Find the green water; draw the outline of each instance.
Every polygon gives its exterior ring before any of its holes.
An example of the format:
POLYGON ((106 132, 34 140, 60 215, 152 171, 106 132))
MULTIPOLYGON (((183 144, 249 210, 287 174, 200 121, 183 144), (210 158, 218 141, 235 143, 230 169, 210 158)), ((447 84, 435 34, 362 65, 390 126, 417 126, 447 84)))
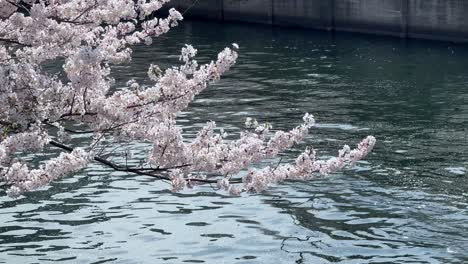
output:
POLYGON ((133 63, 116 69, 117 84, 125 83, 130 77, 143 78, 150 62, 166 67, 177 62, 178 52, 184 43, 190 43, 199 49, 199 62, 208 62, 224 47, 235 41, 241 46, 238 63, 224 79, 204 92, 179 119, 187 134, 192 135, 208 120, 214 120, 234 136, 242 126, 242 119, 248 116, 273 123, 275 129, 289 129, 300 123, 303 112, 311 112, 317 117, 318 125, 306 142, 283 156, 283 160, 291 159, 307 145, 312 145, 323 155, 331 155, 343 144, 354 144, 368 134, 376 135, 378 143, 372 155, 352 169, 321 179, 305 183, 291 182, 274 187, 261 194, 230 197, 207 186, 175 194, 167 191, 167 185, 149 178, 125 175, 94 165, 82 173, 54 183, 50 187, 14 201, 0 193, 0 263, 46 263, 54 261, 69 263, 409 263, 468 263, 468 104, 468 46, 437 42, 409 41, 391 38, 285 29, 248 25, 219 24, 207 22, 184 22, 179 28, 150 46, 135 50, 133 63))

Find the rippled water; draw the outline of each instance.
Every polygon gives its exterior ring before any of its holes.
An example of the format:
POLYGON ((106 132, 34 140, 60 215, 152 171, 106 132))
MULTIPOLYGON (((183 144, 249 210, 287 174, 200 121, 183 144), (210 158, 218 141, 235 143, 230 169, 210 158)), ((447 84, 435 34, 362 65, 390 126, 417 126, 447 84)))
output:
POLYGON ((23 198, 14 201, 0 194, 0 263, 45 263, 54 261, 73 263, 335 263, 468 263, 468 181, 467 177, 468 159, 468 46, 445 43, 412 41, 389 38, 315 32, 244 25, 219 24, 203 22, 185 22, 182 26, 150 47, 137 49, 133 63, 119 68, 116 73, 118 83, 123 83, 132 76, 142 79, 149 63, 157 63, 164 67, 177 62, 178 51, 184 43, 193 43, 200 50, 200 61, 210 61, 221 48, 236 41, 241 47, 238 64, 223 80, 202 94, 180 118, 180 123, 190 135, 207 120, 215 120, 233 134, 241 127, 243 117, 253 116, 273 123, 276 129, 288 129, 298 124, 305 111, 315 114, 320 124, 304 144, 284 155, 283 160, 291 159, 306 145, 314 145, 322 155, 328 155, 345 143, 354 144, 367 134, 374 134, 379 141, 373 154, 355 168, 332 176, 305 183, 291 182, 274 187, 261 194, 230 197, 204 187, 176 194, 166 191, 166 184, 144 177, 136 177, 109 171, 95 164, 80 174, 54 183, 49 188, 29 194, 23 198))

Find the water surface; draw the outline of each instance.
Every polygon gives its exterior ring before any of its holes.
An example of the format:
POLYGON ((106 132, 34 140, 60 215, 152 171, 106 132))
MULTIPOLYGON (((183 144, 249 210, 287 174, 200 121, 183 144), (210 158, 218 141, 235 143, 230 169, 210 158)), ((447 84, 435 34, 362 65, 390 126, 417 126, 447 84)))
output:
POLYGON ((149 47, 136 48, 133 63, 117 68, 115 74, 119 86, 132 77, 143 81, 148 64, 153 63, 166 67, 177 62, 177 55, 183 44, 190 43, 199 49, 199 62, 207 62, 215 58, 217 52, 234 41, 241 46, 238 63, 224 79, 204 92, 179 119, 187 134, 191 135, 208 120, 214 120, 233 135, 239 131, 246 116, 273 123, 275 129, 289 129, 300 123, 303 112, 311 112, 317 117, 318 125, 304 144, 284 154, 283 160, 291 159, 307 145, 313 145, 321 155, 332 155, 344 144, 355 144, 368 134, 376 135, 378 142, 375 151, 365 160, 352 169, 307 183, 289 182, 272 188, 260 194, 230 197, 207 186, 175 194, 167 191, 167 185, 146 177, 136 177, 110 171, 98 165, 93 165, 80 174, 55 182, 49 187, 13 201, 0 192, 0 263, 243 263, 468 263, 468 180, 467 176, 468 160, 468 46, 449 43, 414 41, 339 33, 338 34, 247 25, 218 24, 210 22, 184 22, 181 26, 149 47))

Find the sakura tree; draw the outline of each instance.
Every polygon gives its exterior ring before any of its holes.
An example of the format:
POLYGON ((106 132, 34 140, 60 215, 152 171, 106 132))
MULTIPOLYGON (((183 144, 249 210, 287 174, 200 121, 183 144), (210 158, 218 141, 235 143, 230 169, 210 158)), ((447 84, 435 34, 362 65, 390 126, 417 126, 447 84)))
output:
POLYGON ((144 85, 129 79, 126 88, 117 88, 111 75, 114 65, 130 62, 134 45, 149 45, 159 36, 166 33, 184 18, 177 10, 171 8, 166 18, 155 18, 154 13, 170 0, 0 0, 0 182, 6 187, 8 196, 15 197, 46 185, 52 181, 73 174, 94 161, 128 174, 145 175, 169 182, 174 192, 200 184, 214 184, 235 196, 243 192, 259 192, 271 185, 288 179, 310 180, 317 174, 326 175, 353 164, 367 155, 375 145, 375 137, 368 136, 353 149, 346 145, 338 153, 337 158, 317 159, 313 148, 307 147, 292 164, 273 163, 263 168, 253 167, 266 160, 274 160, 277 155, 303 140, 314 126, 314 117, 306 113, 301 124, 289 131, 277 131, 273 133, 269 124, 260 124, 253 118, 245 118, 246 129, 235 139, 227 139, 223 129, 218 129, 215 122, 207 122, 194 139, 186 138, 181 127, 177 125, 177 115, 189 106, 194 97, 220 78, 236 62, 239 46, 235 44, 219 53, 217 59, 207 64, 199 65, 195 59, 197 50, 188 44, 181 48, 180 65, 162 70, 156 65, 148 65, 148 77, 153 85, 144 85), (127 146, 141 141, 147 144, 145 157, 138 162, 115 162, 107 158, 112 154, 120 154, 131 160, 127 146), (47 145, 61 151, 55 157, 34 163, 24 157, 26 153, 42 156, 47 145), (45 70, 45 64, 63 64, 62 71, 55 73, 45 70), (79 145, 73 144, 73 134, 84 138, 79 145), (247 171, 243 177, 239 176, 241 171, 247 171))

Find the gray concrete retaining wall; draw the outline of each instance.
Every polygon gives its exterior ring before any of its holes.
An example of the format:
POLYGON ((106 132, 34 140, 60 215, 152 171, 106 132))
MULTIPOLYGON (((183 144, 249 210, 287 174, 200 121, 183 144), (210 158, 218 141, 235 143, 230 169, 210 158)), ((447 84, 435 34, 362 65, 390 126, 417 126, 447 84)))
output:
POLYGON ((334 10, 335 14, 335 29, 339 31, 352 31, 394 35, 401 36, 404 32, 404 26, 402 22, 402 4, 406 1, 396 0, 340 0, 336 1, 334 10))
POLYGON ((184 10, 188 9, 188 13, 183 16, 202 18, 210 19, 223 20, 223 9, 224 11, 223 2, 225 0, 199 0, 198 2, 193 0, 172 0, 172 5, 180 11, 184 11, 184 10))
POLYGON ((224 0, 224 20, 229 21, 238 21, 259 23, 266 24, 272 24, 273 15, 272 12, 272 0, 224 0))
POLYGON ((409 37, 424 38, 434 38, 434 36, 438 39, 468 41, 468 0, 407 0, 410 2, 408 10, 409 14, 408 25, 408 33, 409 37))
POLYGON ((272 10, 273 16, 272 20, 274 25, 293 26, 329 30, 333 29, 333 20, 334 8, 332 0, 299 0, 295 1, 287 0, 276 0, 272 1, 273 11, 272 10))
POLYGON ((317 29, 347 31, 408 37, 468 42, 468 0, 173 0, 172 5, 182 11, 188 10, 185 16, 219 20, 249 22, 282 26, 292 26, 317 29))

